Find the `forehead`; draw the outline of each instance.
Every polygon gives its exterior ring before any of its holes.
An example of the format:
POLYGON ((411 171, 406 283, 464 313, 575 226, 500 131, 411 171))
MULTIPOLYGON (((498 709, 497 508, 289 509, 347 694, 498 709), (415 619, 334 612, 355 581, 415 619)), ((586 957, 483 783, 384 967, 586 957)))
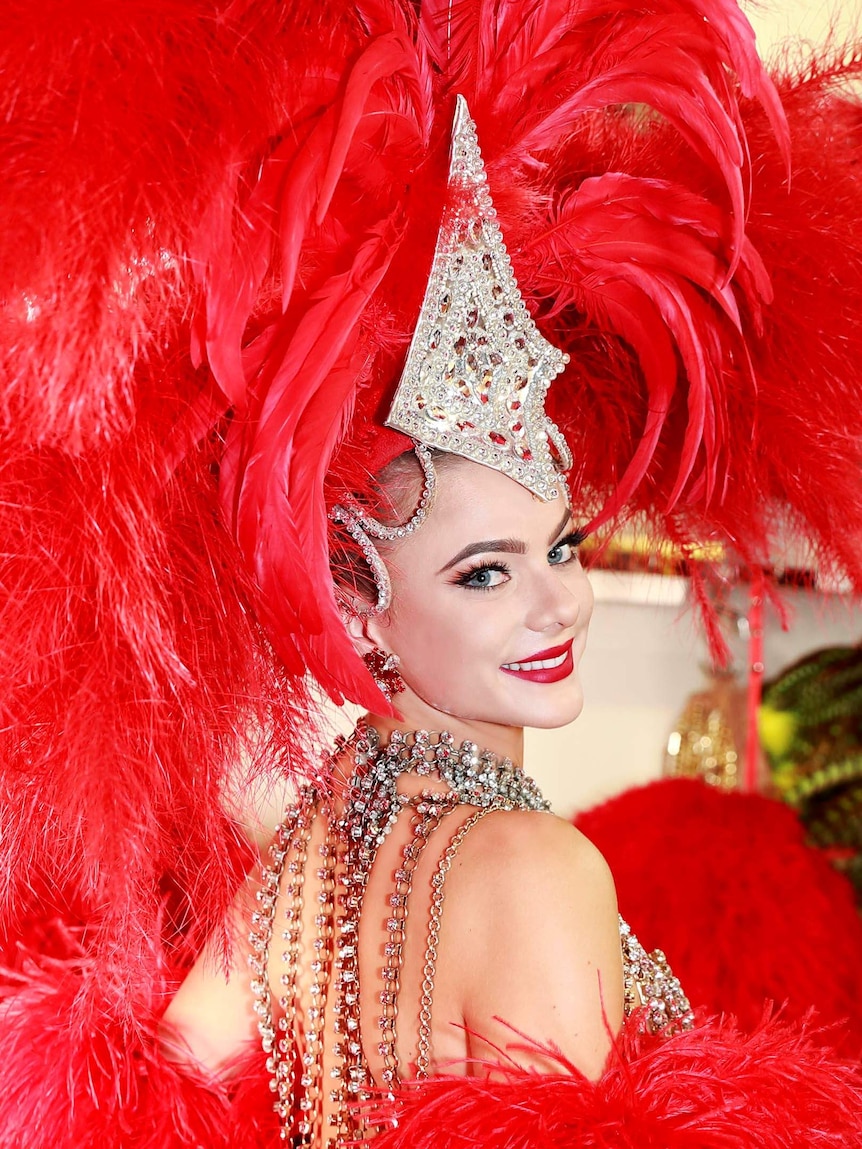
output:
POLYGON ((536 538, 544 547, 567 511, 564 485, 560 484, 560 498, 548 501, 542 500, 512 479, 493 469, 468 460, 454 459, 438 468, 436 497, 426 522, 404 544, 415 544, 417 549, 444 549, 453 553, 470 542, 514 537, 528 543, 536 538))

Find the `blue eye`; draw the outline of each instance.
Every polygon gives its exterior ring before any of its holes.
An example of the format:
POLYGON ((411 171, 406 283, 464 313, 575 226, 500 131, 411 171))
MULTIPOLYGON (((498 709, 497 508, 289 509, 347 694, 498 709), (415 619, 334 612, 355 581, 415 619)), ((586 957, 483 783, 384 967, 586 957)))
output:
POLYGON ((508 581, 510 571, 505 564, 486 565, 486 564, 467 571, 458 576, 455 581, 457 585, 476 590, 490 590, 508 581))
POLYGON ((574 555, 574 548, 569 543, 561 543, 554 546, 548 553, 548 561, 550 565, 561 565, 570 561, 574 555))
POLYGON ((578 548, 585 538, 581 531, 575 531, 564 537, 548 551, 548 561, 550 565, 563 565, 578 559, 578 548))

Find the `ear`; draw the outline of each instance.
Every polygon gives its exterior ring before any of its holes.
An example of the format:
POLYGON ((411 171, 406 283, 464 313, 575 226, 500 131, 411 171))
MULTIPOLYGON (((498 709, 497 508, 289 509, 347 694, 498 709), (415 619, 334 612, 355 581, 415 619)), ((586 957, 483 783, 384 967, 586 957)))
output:
POLYGON ((352 608, 345 619, 345 627, 355 649, 359 655, 363 656, 376 648, 382 650, 387 654, 393 653, 384 638, 386 614, 370 614, 365 603, 366 609, 361 611, 352 608))

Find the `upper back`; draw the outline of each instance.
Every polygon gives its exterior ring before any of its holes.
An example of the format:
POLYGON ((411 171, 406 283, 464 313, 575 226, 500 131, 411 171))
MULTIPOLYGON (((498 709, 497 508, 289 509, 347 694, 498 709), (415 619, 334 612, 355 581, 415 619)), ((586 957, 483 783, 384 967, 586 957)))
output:
MULTIPOLYGON (((400 792, 398 811, 380 834, 358 837, 342 809, 310 793, 287 814, 273 857, 279 872, 270 939, 265 949, 267 1002, 272 1021, 274 1063, 286 1114, 295 1108, 346 1138, 358 1132, 348 1111, 349 1103, 375 1086, 394 1086, 401 1079, 437 1071, 471 1074, 493 1049, 518 1041, 511 1028, 558 1049, 588 1075, 598 1075, 622 1015, 622 973, 615 896, 608 871, 597 852, 575 829, 546 812, 469 805, 454 799, 440 779, 426 778, 420 788, 400 792), (290 1034, 299 1041, 299 1089, 289 1067, 290 1034)), ((518 1057, 546 1068, 548 1059, 535 1050, 518 1057)))

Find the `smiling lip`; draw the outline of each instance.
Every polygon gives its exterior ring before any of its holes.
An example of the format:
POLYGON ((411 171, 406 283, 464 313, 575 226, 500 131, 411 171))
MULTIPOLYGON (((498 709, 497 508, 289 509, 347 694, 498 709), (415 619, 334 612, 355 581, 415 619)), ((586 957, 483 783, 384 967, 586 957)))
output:
POLYGON ((551 683, 563 680, 571 674, 574 668, 572 653, 573 639, 569 639, 565 644, 536 653, 523 661, 501 665, 501 670, 522 680, 540 683, 551 683))

